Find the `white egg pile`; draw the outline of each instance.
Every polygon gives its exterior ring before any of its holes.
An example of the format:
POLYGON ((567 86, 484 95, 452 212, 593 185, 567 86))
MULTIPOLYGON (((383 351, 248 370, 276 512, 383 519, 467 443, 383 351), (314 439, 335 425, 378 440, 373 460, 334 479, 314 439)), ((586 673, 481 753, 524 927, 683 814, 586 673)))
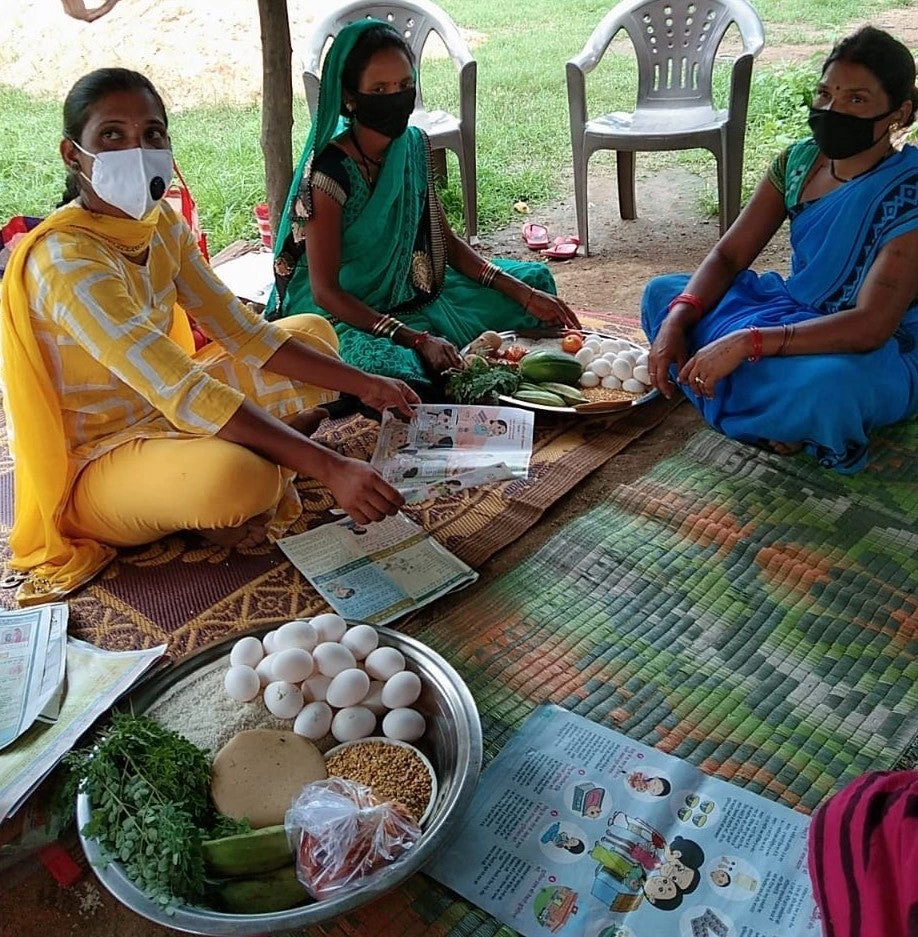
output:
POLYGON ((580 385, 585 388, 601 387, 614 390, 622 390, 643 395, 650 389, 651 383, 647 365, 649 353, 622 339, 608 339, 588 334, 583 346, 574 356, 585 369, 580 379, 580 385))
POLYGON ((279 718, 293 720, 293 732, 312 740, 319 740, 330 732, 338 742, 352 741, 374 734, 378 717, 382 717, 382 733, 389 738, 407 742, 418 740, 427 728, 423 715, 411 707, 421 694, 421 678, 407 669, 404 655, 395 648, 378 646, 378 633, 368 624, 348 628, 344 618, 328 612, 308 620, 293 620, 266 634, 263 640, 249 636, 240 639, 232 648, 223 687, 233 700, 243 703, 255 700, 261 692, 268 712, 279 718))

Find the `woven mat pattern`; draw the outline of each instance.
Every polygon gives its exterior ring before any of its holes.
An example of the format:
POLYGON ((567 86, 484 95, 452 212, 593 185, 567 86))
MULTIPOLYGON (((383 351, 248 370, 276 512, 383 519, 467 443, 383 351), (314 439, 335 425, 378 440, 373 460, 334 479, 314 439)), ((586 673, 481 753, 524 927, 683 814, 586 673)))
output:
POLYGON ((493 756, 538 700, 548 699, 762 794, 809 812, 835 789, 866 770, 893 766, 918 735, 918 488, 913 481, 918 423, 880 433, 868 472, 849 480, 817 469, 805 460, 768 455, 702 430, 684 450, 562 529, 534 557, 417 631, 417 636, 447 654, 469 682, 483 716, 488 753, 493 756))
MULTIPOLYGON (((135 550, 124 550, 96 581, 70 598, 70 633, 100 646, 120 650, 168 643, 170 655, 181 656, 231 632, 328 609, 318 595, 272 544, 241 550, 219 547, 191 535, 175 535, 135 550)), ((530 528, 547 508, 628 444, 661 422, 676 404, 659 399, 623 415, 576 420, 539 417, 529 478, 463 492, 405 510, 450 550, 475 568, 530 528)), ((351 456, 368 459, 375 446, 378 424, 358 416, 325 424, 317 440, 351 456)), ((291 532, 301 532, 332 520, 330 492, 308 478, 298 482, 305 511, 291 532)), ((8 558, 6 538, 12 519, 12 465, 3 433, 0 437, 0 549, 4 560, 8 558)), ((583 314, 584 324, 640 342, 641 332, 634 319, 619 316, 583 314)), ((13 605, 13 591, 0 591, 0 605, 13 605)))

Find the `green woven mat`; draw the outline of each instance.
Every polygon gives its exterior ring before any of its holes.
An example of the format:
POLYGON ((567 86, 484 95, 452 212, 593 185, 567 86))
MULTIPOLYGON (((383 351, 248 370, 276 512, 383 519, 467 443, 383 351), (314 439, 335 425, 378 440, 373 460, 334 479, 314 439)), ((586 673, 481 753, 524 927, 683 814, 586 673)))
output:
MULTIPOLYGON (((729 780, 809 813, 830 793, 865 771, 913 762, 918 750, 918 488, 915 484, 918 422, 878 433, 869 470, 851 479, 827 473, 801 457, 786 459, 753 450, 702 430, 680 454, 656 466, 650 474, 613 491, 606 502, 570 523, 528 561, 433 620, 415 619, 405 628, 449 658, 467 680, 481 711, 487 759, 494 756, 536 704, 546 698, 729 780)), ((386 933, 485 937, 513 933, 486 914, 423 876, 377 904, 321 932, 331 934, 386 933)))
POLYGON ((419 637, 448 655, 469 682, 482 714, 488 755, 495 754, 537 701, 547 698, 741 785, 809 812, 833 790, 866 770, 893 766, 908 751, 918 732, 918 487, 915 483, 918 423, 883 432, 877 442, 869 471, 850 479, 815 468, 804 458, 784 459, 756 451, 704 430, 683 450, 560 531, 532 558, 417 632, 419 637))

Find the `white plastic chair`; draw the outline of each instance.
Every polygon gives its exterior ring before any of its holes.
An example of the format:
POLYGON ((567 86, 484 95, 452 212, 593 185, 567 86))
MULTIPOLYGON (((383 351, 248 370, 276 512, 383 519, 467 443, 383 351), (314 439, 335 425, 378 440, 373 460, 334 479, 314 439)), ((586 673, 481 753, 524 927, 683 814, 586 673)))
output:
POLYGON ((588 254, 587 166, 591 155, 599 149, 616 149, 618 194, 621 218, 636 218, 634 191, 635 152, 704 148, 716 155, 721 234, 739 214, 746 119, 753 62, 765 43, 763 26, 753 7, 745 0, 622 0, 601 20, 579 55, 566 64, 578 234, 588 254), (636 108, 632 113, 612 113, 590 120, 587 116, 585 79, 598 63, 618 31, 625 30, 632 43, 638 62, 638 88, 636 108), (712 76, 717 48, 730 24, 737 24, 743 43, 743 51, 733 63, 728 109, 714 109, 712 94, 712 76))
POLYGON ((418 74, 416 108, 409 122, 427 132, 433 149, 451 149, 458 157, 467 236, 471 242, 477 237, 476 103, 477 99, 477 64, 455 24, 441 8, 426 0, 395 0, 389 3, 375 3, 356 0, 329 12, 316 26, 310 38, 304 61, 303 77, 308 106, 311 114, 315 112, 318 100, 321 62, 326 45, 347 24, 366 17, 388 22, 404 35, 418 62, 418 74), (427 111, 423 104, 420 67, 422 51, 432 31, 440 37, 459 73, 459 118, 441 110, 427 111))

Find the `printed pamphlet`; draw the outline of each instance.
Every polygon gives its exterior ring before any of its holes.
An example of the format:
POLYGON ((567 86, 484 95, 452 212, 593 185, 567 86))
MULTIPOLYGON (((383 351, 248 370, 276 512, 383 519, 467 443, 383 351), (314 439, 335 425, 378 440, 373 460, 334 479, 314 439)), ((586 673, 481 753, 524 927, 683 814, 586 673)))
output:
POLYGON ((408 423, 389 410, 383 414, 377 445, 371 462, 392 485, 403 492, 431 485, 471 471, 504 465, 514 477, 527 477, 531 458, 534 414, 529 411, 508 407, 441 405, 422 405, 414 408, 414 417, 408 423))
POLYGON ((483 774, 471 807, 451 844, 425 871, 526 937, 783 937, 819 937, 821 928, 807 873, 807 816, 702 772, 687 763, 548 703, 538 707, 483 774))
POLYGON ((278 541, 278 546, 334 610, 344 618, 383 625, 431 602, 448 592, 467 586, 478 578, 477 573, 442 546, 406 516, 398 514, 367 526, 358 525, 349 517, 278 541))
POLYGON ((165 645, 137 651, 117 652, 107 651, 71 637, 66 640, 65 680, 56 720, 50 725, 37 720, 17 739, 0 753, 0 822, 15 813, 28 797, 93 723, 136 683, 139 678, 165 653, 165 645))

